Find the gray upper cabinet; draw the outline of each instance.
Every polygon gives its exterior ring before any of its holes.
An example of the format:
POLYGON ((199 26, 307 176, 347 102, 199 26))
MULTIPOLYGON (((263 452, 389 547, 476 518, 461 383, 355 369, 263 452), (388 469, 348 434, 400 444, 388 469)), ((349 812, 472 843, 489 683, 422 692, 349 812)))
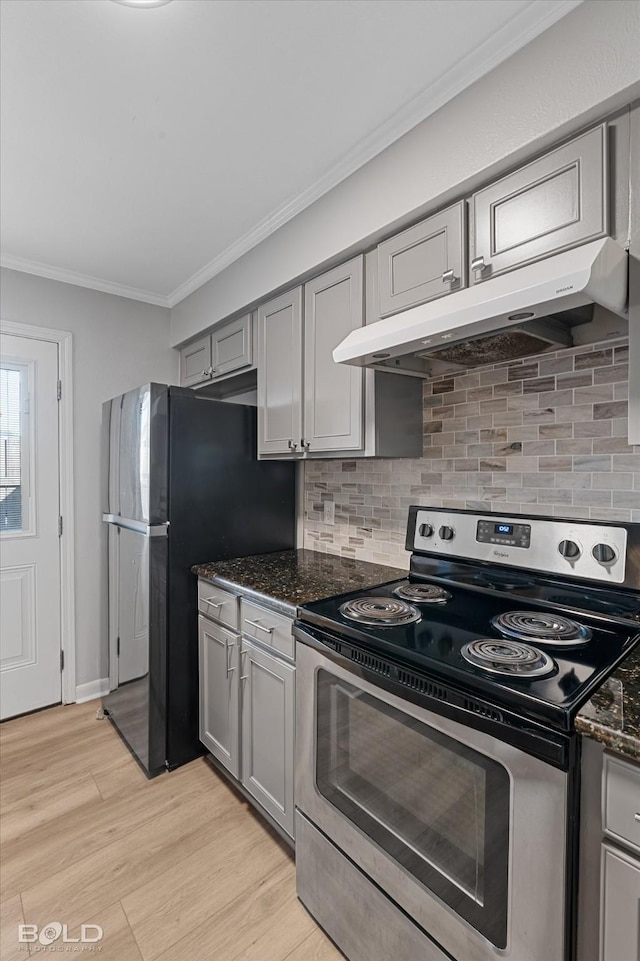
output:
POLYGON ((332 353, 335 347, 353 330, 362 326, 364 321, 363 260, 360 256, 314 279, 305 285, 304 366, 304 428, 301 444, 302 448, 311 452, 343 450, 357 450, 363 447, 363 369, 334 363, 332 353))
POLYGON ((199 628, 199 738, 214 757, 238 779, 240 774, 239 732, 240 728, 238 670, 240 636, 200 615, 198 620, 199 628))
POLYGON ((223 376, 252 365, 253 359, 253 347, 251 314, 246 314, 226 324, 222 325, 211 334, 212 354, 212 365, 214 378, 223 376))
POLYGON ((295 668, 274 657, 245 639, 242 645, 242 782, 245 788, 289 835, 293 838, 294 790, 294 771, 295 668))
POLYGON ((384 317, 445 295, 466 286, 466 201, 461 201, 453 206, 385 241, 378 246, 378 288, 379 316, 384 317))
POLYGON ((250 368, 254 362, 254 330, 252 314, 248 313, 242 316, 221 324, 211 333, 184 347, 180 353, 180 384, 184 387, 192 387, 225 378, 233 374, 250 368))
POLYGON ((180 352, 180 384, 184 387, 191 387, 208 379, 212 361, 211 346, 211 336, 207 335, 183 348, 180 352))
POLYGON ((607 127, 603 124, 474 194, 472 198, 471 263, 472 282, 477 283, 551 254, 606 235, 609 228, 609 202, 607 144, 607 127))
POLYGON ((302 288, 298 287, 259 307, 258 315, 258 450, 260 455, 266 456, 299 451, 302 434, 302 369, 301 365, 302 343, 302 288))

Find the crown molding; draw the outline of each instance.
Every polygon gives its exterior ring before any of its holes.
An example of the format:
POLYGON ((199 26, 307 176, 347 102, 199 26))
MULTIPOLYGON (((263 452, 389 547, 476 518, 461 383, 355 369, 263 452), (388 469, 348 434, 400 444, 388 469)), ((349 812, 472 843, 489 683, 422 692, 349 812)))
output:
POLYGON ((3 254, 0 258, 0 266, 5 268, 27 273, 53 280, 102 292, 166 308, 170 306, 168 296, 125 285, 43 263, 3 254))
POLYGON ((422 91, 368 136, 364 138, 324 175, 308 188, 279 207, 200 269, 168 295, 169 306, 173 307, 264 240, 429 116, 434 113, 466 88, 503 62, 582 3, 584 0, 536 0, 517 14, 499 30, 422 91))

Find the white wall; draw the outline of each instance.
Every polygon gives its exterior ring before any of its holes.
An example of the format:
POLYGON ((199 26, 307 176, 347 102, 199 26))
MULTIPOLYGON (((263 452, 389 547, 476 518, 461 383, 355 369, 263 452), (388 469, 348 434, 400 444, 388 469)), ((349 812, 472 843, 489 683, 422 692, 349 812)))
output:
POLYGON ((177 353, 169 348, 169 310, 11 270, 2 269, 0 280, 0 316, 2 320, 69 331, 73 334, 75 535, 76 653, 77 686, 108 676, 107 654, 101 643, 106 616, 106 593, 101 564, 104 548, 104 526, 101 522, 100 469, 102 403, 111 397, 149 381, 176 383, 178 375, 177 353))
POLYGON ((446 202, 520 161, 534 150, 541 149, 640 95, 640 3, 623 0, 587 0, 522 50, 466 90, 252 250, 172 309, 171 341, 175 346, 220 320, 328 262, 335 261, 373 239, 392 224, 399 225, 446 202))

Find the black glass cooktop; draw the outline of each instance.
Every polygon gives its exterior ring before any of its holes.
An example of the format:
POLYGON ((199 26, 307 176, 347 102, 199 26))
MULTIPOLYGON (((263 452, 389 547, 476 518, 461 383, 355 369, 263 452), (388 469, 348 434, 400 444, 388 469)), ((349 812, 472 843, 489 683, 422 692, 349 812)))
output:
MULTIPOLYGON (((640 639, 640 623, 616 621, 582 611, 576 615, 572 607, 547 607, 550 612, 575 622, 583 629, 584 643, 552 643, 543 637, 527 636, 523 642, 542 653, 545 666, 551 658, 551 667, 545 674, 522 675, 500 674, 469 661, 462 654, 472 642, 481 639, 495 642, 483 647, 496 651, 497 661, 511 660, 501 645, 508 638, 491 622, 502 613, 517 612, 534 623, 546 609, 540 602, 531 603, 522 592, 532 586, 520 582, 515 591, 502 585, 499 593, 461 584, 448 576, 445 587, 450 596, 445 603, 413 604, 421 618, 395 626, 388 626, 379 620, 372 624, 351 619, 343 606, 348 600, 359 599, 374 605, 377 611, 384 606, 384 598, 397 603, 396 589, 411 583, 425 583, 424 578, 396 581, 374 588, 306 604, 299 609, 299 620, 312 624, 367 651, 377 652, 402 665, 412 666, 430 677, 441 677, 472 691, 489 695, 494 703, 519 711, 521 715, 546 722, 564 730, 571 729, 571 720, 579 708, 640 639)), ((561 597, 568 588, 547 586, 561 597)), ((541 584, 533 584, 537 590, 548 589, 541 584)))

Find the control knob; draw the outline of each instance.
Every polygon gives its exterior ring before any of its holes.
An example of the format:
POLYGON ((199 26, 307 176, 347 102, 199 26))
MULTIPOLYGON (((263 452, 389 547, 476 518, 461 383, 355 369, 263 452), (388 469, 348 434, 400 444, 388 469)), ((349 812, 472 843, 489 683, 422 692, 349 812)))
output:
POLYGON ((580 556, 581 550, 578 544, 571 540, 566 539, 561 541, 558 546, 558 550, 562 557, 571 560, 580 556))
POLYGON ((442 540, 447 541, 451 541, 454 537, 455 533, 453 528, 447 525, 442 525, 439 530, 439 534, 442 540))
POLYGON ((419 535, 424 538, 430 538, 434 532, 433 525, 426 523, 420 525, 419 530, 419 535))
POLYGON ((609 565, 616 559, 616 551, 610 545, 599 543, 593 547, 592 552, 593 557, 602 565, 609 565))

